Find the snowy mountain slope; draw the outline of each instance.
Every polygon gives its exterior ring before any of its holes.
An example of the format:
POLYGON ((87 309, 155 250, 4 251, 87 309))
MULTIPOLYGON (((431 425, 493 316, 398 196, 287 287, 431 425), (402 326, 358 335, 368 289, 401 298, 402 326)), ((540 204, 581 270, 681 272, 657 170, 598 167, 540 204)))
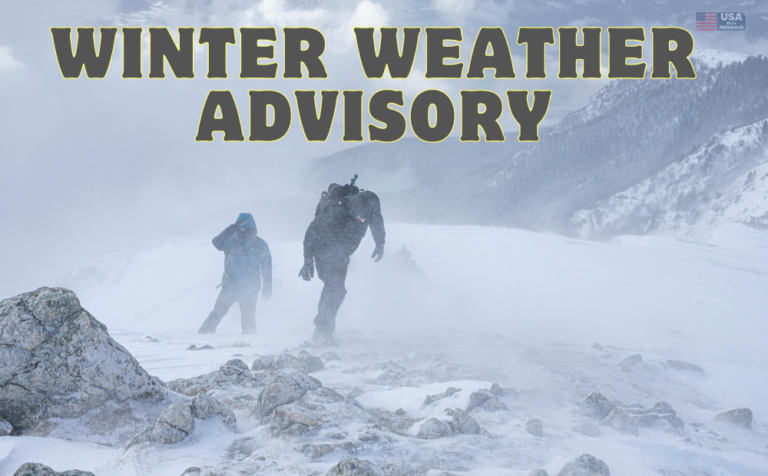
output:
POLYGON ((584 238, 601 238, 624 234, 662 234, 697 241, 706 241, 717 228, 730 221, 768 228, 768 144, 768 119, 748 126, 713 136, 706 144, 681 161, 674 163, 655 175, 600 203, 593 209, 578 211, 571 220, 569 233, 584 238))
MULTIPOLYGON (((685 243, 658 236, 625 236, 606 244, 512 229, 391 224, 388 228, 388 253, 381 263, 371 263, 366 253, 373 244, 367 237, 350 270, 347 298, 338 319, 340 361, 325 357, 325 369, 311 374, 328 387, 356 396, 363 407, 383 418, 383 427, 362 432, 352 423, 301 436, 272 437, 267 427, 241 410, 238 434, 201 424, 185 442, 123 455, 118 449, 60 440, 25 437, 0 437, 0 474, 6 474, 31 458, 61 470, 76 467, 102 474, 179 476, 189 466, 209 468, 220 474, 323 474, 340 459, 351 456, 374 461, 393 475, 422 475, 523 476, 538 466, 555 475, 570 459, 587 452, 607 462, 613 475, 768 475, 765 441, 768 437, 764 335, 768 332, 763 295, 768 284, 768 252, 762 232, 742 225, 712 237, 717 245, 685 243), (588 420, 577 411, 581 400, 594 390, 631 408, 636 404, 648 409, 660 400, 670 404, 685 424, 681 434, 662 426, 642 427, 637 438, 598 423, 601 435, 590 438, 571 430, 574 424, 588 420), (496 383, 519 390, 499 397, 508 410, 469 413, 492 437, 465 434, 426 441, 413 436, 428 418, 449 419, 444 410, 466 407, 473 392, 496 383), (713 421, 718 411, 747 406, 755 413, 751 431, 713 421), (301 452, 302 445, 342 442, 360 445, 352 454, 340 448, 316 459, 301 452), (702 366, 706 375, 672 369, 669 359, 702 366), (543 420, 544 437, 532 436, 524 427, 530 417, 543 420), (448 398, 424 406, 424 398, 452 387, 462 389, 448 398), (616 364, 635 353, 643 357, 638 365, 625 369, 616 364), (410 253, 395 254, 406 244, 410 253), (597 340, 604 350, 588 347, 597 340)), ((166 381, 210 372, 234 357, 250 364, 258 355, 294 353, 311 332, 320 283, 305 283, 295 276, 301 264, 300 242, 270 243, 276 265, 274 297, 257 308, 258 336, 239 335, 237 309, 227 316, 214 337, 193 334, 213 304, 222 260, 207 240, 175 237, 146 252, 124 255, 110 267, 104 259, 69 276, 69 282, 81 295, 81 304, 101 319, 149 372, 166 381), (95 281, 89 268, 120 278, 95 281), (189 344, 214 346, 212 350, 193 352, 185 350, 189 344)), ((330 349, 305 349, 319 356, 330 349)))

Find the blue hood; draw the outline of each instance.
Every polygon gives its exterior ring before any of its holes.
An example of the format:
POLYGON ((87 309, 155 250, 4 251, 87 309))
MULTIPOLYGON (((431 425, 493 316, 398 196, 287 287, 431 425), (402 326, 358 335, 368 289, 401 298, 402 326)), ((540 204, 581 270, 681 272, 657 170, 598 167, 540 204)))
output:
POLYGON ((243 221, 244 223, 244 227, 256 230, 257 229, 255 221, 253 217, 250 213, 240 213, 236 221, 243 221))

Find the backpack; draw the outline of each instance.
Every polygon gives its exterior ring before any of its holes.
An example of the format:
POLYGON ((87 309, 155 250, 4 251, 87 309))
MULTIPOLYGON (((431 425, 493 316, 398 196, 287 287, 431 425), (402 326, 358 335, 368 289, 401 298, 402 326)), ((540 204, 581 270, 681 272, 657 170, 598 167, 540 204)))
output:
POLYGON ((354 184, 358 176, 355 175, 350 184, 341 185, 334 183, 330 184, 327 191, 322 192, 319 202, 316 209, 316 217, 321 214, 327 214, 331 213, 335 214, 343 211, 344 206, 344 202, 347 197, 355 195, 359 193, 360 189, 354 184))

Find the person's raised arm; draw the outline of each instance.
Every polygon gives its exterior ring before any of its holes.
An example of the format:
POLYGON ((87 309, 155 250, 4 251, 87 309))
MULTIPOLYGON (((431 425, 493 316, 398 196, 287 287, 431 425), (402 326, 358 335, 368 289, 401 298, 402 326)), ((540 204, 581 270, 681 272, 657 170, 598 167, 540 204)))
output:
POLYGON ((230 225, 222 232, 212 240, 213 245, 219 250, 223 251, 223 247, 226 241, 238 230, 240 225, 243 222, 237 222, 237 223, 230 225))

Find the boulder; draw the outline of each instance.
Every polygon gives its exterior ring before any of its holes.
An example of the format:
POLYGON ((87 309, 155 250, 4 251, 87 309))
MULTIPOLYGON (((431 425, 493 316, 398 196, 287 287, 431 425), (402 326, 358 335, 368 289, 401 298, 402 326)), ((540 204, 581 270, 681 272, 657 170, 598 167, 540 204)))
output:
POLYGON ((751 410, 747 408, 742 408, 740 409, 734 409, 718 414, 715 418, 716 421, 724 422, 748 429, 751 429, 751 423, 753 418, 753 414, 751 410))
POLYGON ((490 390, 479 390, 471 394, 469 403, 465 412, 469 412, 476 409, 480 409, 486 411, 493 411, 506 410, 507 408, 505 404, 499 400, 497 396, 493 394, 490 390))
POLYGON ((592 392, 581 402, 579 409, 579 413, 585 416, 601 420, 607 416, 612 411, 615 406, 606 398, 601 394, 597 392, 592 392))
POLYGON ((503 388, 499 383, 493 383, 489 390, 491 393, 497 397, 502 397, 513 396, 517 397, 519 394, 518 390, 513 388, 503 388))
POLYGON ((623 410, 617 407, 611 411, 611 413, 603 420, 603 424, 610 426, 615 429, 624 433, 631 434, 635 436, 639 436, 639 430, 634 420, 623 410))
POLYGON ((599 428, 591 422, 586 421, 575 424, 572 428, 572 431, 576 432, 588 437, 597 437, 601 435, 599 428))
POLYGON ((543 437, 543 423, 541 419, 532 418, 527 421, 526 426, 526 431, 530 434, 539 437, 543 437))
POLYGON ((229 406, 224 404, 217 399, 203 392, 196 395, 193 399, 191 405, 192 417, 204 420, 215 418, 220 418, 226 427, 233 431, 237 431, 237 421, 234 412, 229 406))
POLYGON ((535 469, 531 471, 525 476, 549 476, 547 472, 545 470, 541 469, 535 469))
POLYGON ((0 374, 0 416, 20 432, 33 428, 42 420, 53 417, 64 418, 78 417, 109 402, 146 401, 162 401, 167 395, 161 381, 149 375, 128 351, 110 337, 105 326, 82 308, 76 295, 71 291, 61 288, 41 288, 35 291, 0 301, 0 374))
POLYGON ((666 402, 660 401, 655 404, 653 408, 649 409, 637 408, 627 408, 625 411, 632 417, 634 424, 638 427, 642 427, 661 426, 676 433, 680 433, 684 428, 684 422, 678 417, 671 405, 666 402))
POLYGON ((453 435, 453 427, 448 422, 440 420, 436 418, 431 418, 420 425, 417 435, 418 438, 425 439, 436 439, 453 435))
POLYGON ((346 442, 342 443, 332 443, 310 444, 303 445, 299 449, 300 452, 313 459, 319 458, 337 450, 342 450, 352 454, 362 447, 361 446, 351 442, 346 442))
POLYGON ((558 474, 558 476, 610 476, 610 471, 608 465, 602 461, 589 454, 585 454, 580 456, 573 461, 567 464, 558 474))
POLYGON ((669 367, 675 370, 691 372, 703 376, 707 374, 701 367, 691 364, 679 361, 673 360, 666 360, 669 367))
POLYGON ((631 368, 637 365, 642 362, 642 356, 639 354, 635 354, 621 360, 617 365, 622 368, 627 369, 631 368))
POLYGON ((342 460, 336 465, 331 468, 326 474, 326 476, 385 476, 384 471, 377 465, 365 460, 360 460, 356 458, 351 458, 342 460))
POLYGON ((194 396, 201 392, 209 392, 216 389, 223 390, 229 390, 241 388, 253 389, 263 386, 265 383, 263 376, 255 375, 249 368, 245 362, 239 359, 231 359, 224 364, 216 371, 198 377, 177 379, 166 383, 167 387, 176 392, 189 396, 194 396))
POLYGON ((479 434, 488 435, 487 431, 484 430, 474 418, 459 409, 453 410, 453 418, 449 421, 444 421, 436 418, 432 418, 422 423, 417 434, 417 438, 428 439, 434 439, 461 434, 479 434))
POLYGON ((462 390, 457 388, 452 387, 448 387, 445 391, 439 394, 431 395, 427 395, 423 404, 425 406, 429 405, 437 401, 449 397, 462 390))
POLYGON ((13 430, 13 429, 12 425, 8 422, 2 419, 0 419, 0 437, 6 436, 10 436, 12 434, 13 430))
POLYGON ((267 371, 272 372, 284 369, 295 369, 305 373, 312 373, 323 369, 324 365, 321 359, 302 349, 296 357, 290 354, 283 354, 277 357, 269 355, 259 357, 253 363, 251 369, 255 371, 267 371))
POLYGON ((145 429, 129 441, 125 447, 127 449, 138 444, 149 442, 154 443, 169 444, 176 443, 183 440, 194 430, 195 424, 191 405, 186 403, 174 403, 164 410, 153 425, 145 429))
POLYGON ((52 469, 51 468, 38 463, 24 463, 12 476, 94 476, 94 474, 90 472, 77 470, 70 470, 62 472, 57 472, 52 469))
POLYGON ((466 413, 458 409, 455 409, 451 422, 454 432, 462 434, 478 434, 482 432, 482 428, 476 420, 466 413))
POLYGON ((321 382, 297 370, 282 370, 272 376, 265 388, 258 397, 257 406, 258 415, 261 419, 262 423, 266 423, 274 410, 279 406, 294 402, 298 400, 305 395, 308 391, 315 390, 322 387, 321 382))
POLYGON ((604 349, 602 345, 597 342, 596 342, 590 346, 591 348, 599 351, 603 351, 604 349))

